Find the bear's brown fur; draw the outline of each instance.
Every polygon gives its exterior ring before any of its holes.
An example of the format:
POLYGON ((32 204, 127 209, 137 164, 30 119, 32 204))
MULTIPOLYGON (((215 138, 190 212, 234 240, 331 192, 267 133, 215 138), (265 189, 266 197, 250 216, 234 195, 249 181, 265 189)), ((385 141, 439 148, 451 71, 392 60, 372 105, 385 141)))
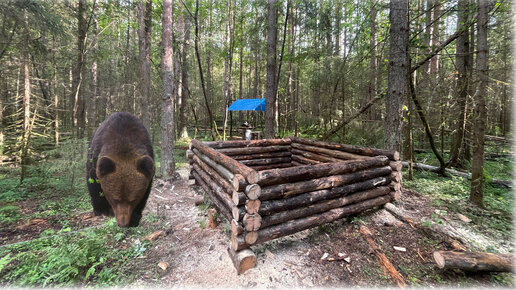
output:
POLYGON ((93 208, 96 215, 102 215, 115 216, 119 227, 138 226, 144 208, 149 195, 154 174, 154 159, 153 150, 149 134, 143 124, 137 117, 125 112, 118 112, 111 115, 98 127, 89 144, 87 166, 87 182, 93 208))

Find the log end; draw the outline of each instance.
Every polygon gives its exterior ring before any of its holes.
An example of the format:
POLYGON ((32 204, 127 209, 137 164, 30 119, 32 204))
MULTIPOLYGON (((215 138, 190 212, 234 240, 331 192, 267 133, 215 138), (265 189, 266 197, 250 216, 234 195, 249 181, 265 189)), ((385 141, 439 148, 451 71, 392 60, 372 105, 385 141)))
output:
POLYGON ((256 266, 256 260, 257 262, 256 256, 251 250, 247 249, 236 252, 229 248, 228 249, 228 253, 234 265, 238 275, 239 275, 256 266))
POLYGON ((445 266, 445 260, 444 258, 439 251, 434 251, 433 254, 434 259, 438 267, 438 268, 443 269, 445 266))
POLYGON ((239 191, 243 189, 243 184, 246 184, 245 179, 242 175, 238 174, 234 174, 233 181, 233 188, 237 191, 239 191))
POLYGON ((257 184, 250 184, 246 186, 245 192, 248 198, 252 200, 256 200, 260 197, 261 193, 261 187, 257 184))
POLYGON ((395 161, 399 161, 400 159, 400 153, 398 151, 394 151, 393 156, 393 160, 395 161))
POLYGON ((250 184, 256 184, 258 183, 260 179, 260 175, 258 171, 254 170, 252 170, 246 175, 246 179, 249 183, 250 184))
POLYGON ((252 232, 247 232, 244 239, 245 239, 245 242, 250 245, 254 244, 257 241, 258 237, 258 233, 255 231, 250 231, 252 232))

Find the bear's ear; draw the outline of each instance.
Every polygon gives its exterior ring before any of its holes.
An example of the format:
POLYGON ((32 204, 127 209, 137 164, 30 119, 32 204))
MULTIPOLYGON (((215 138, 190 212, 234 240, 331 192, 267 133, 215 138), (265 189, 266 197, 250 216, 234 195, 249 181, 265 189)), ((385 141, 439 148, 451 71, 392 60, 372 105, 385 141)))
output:
POLYGON ((138 159, 137 164, 137 170, 149 178, 152 178, 154 174, 154 164, 153 159, 149 156, 146 155, 138 159))
POLYGON ((116 167, 115 162, 110 158, 105 156, 101 158, 100 159, 97 164, 97 174, 99 178, 104 176, 115 171, 116 167))

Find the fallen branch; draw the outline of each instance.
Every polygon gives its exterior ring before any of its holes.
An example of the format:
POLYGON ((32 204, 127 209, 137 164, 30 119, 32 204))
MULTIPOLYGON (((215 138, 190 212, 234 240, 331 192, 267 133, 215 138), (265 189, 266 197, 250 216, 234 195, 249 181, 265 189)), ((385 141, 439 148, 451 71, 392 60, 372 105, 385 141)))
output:
MULTIPOLYGON (((438 167, 425 164, 421 163, 413 163, 412 165, 415 170, 425 171, 429 171, 437 173, 440 173, 440 168, 438 167)), ((491 179, 488 182, 495 186, 509 188, 507 189, 513 188, 513 184, 512 181, 498 180, 491 179)), ((462 172, 455 170, 446 168, 446 172, 452 175, 464 178, 471 179, 471 173, 462 172)), ((407 161, 403 161, 402 163, 403 167, 407 168, 409 166, 407 161)))

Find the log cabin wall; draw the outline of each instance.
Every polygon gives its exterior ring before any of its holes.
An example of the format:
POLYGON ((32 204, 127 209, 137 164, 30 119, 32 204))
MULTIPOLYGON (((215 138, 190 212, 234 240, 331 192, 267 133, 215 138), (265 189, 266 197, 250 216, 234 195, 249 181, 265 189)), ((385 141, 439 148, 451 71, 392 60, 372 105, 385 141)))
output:
POLYGON ((386 203, 400 197, 401 181, 401 165, 398 152, 350 145, 323 142, 300 138, 290 137, 282 139, 271 139, 240 141, 225 141, 203 142, 192 140, 187 154, 191 168, 190 177, 203 188, 222 215, 226 217, 232 226, 231 250, 237 252, 257 244, 330 222, 386 203))

